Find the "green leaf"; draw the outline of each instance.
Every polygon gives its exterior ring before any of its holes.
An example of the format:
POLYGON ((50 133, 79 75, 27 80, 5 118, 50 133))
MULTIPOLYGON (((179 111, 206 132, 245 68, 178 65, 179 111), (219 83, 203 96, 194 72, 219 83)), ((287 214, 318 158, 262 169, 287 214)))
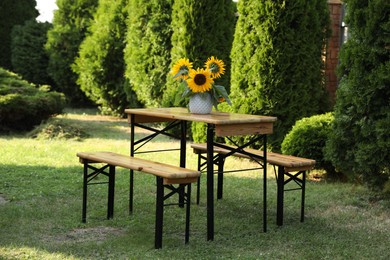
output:
POLYGON ((219 85, 215 85, 214 88, 219 96, 222 96, 226 101, 229 105, 232 105, 232 103, 224 86, 219 85))

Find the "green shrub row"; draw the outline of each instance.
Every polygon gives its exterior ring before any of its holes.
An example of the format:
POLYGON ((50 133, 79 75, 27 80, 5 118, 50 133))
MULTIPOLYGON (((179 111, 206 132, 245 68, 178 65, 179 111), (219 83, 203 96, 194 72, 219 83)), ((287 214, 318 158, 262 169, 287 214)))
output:
POLYGON ((0 68, 0 131, 27 130, 31 130, 34 126, 39 124, 44 120, 48 119, 52 115, 61 113, 65 105, 65 99, 62 93, 50 92, 48 86, 45 86, 38 88, 26 81, 22 80, 19 76, 15 74, 0 68))

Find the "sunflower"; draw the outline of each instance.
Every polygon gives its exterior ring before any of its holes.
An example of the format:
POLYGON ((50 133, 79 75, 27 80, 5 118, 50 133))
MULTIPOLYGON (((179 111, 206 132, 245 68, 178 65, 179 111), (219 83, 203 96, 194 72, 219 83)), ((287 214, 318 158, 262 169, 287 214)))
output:
POLYGON ((174 78, 179 79, 184 79, 184 80, 188 78, 188 73, 192 68, 192 62, 188 61, 190 60, 185 58, 180 58, 173 66, 171 72, 172 75, 174 75, 174 78))
POLYGON ((211 77, 211 72, 205 69, 198 68, 197 70, 192 69, 189 73, 189 79, 187 79, 187 83, 192 92, 196 93, 197 92, 204 92, 209 91, 212 87, 213 80, 211 77))
POLYGON ((218 78, 222 76, 220 75, 223 75, 225 71, 225 65, 223 61, 216 58, 213 57, 215 56, 211 56, 205 63, 205 68, 211 72, 211 77, 214 78, 218 78))

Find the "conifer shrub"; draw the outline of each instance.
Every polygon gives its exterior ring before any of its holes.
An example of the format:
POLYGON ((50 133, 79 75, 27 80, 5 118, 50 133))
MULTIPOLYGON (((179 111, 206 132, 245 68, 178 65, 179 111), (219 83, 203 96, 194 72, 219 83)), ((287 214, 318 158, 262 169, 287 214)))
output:
POLYGON ((55 83, 53 89, 64 94, 69 102, 74 106, 89 106, 92 102, 86 96, 77 84, 78 75, 73 71, 72 67, 79 52, 80 45, 84 39, 93 20, 93 16, 99 2, 98 0, 80 0, 76 1, 58 0, 56 3, 59 9, 54 13, 53 24, 47 35, 48 37, 45 47, 49 56, 48 73, 55 83))
POLYGON ((324 82, 324 51, 329 33, 329 26, 330 20, 327 2, 323 0, 313 0, 279 1, 267 0, 263 1, 253 0, 238 1, 238 17, 232 49, 231 88, 230 96, 233 104, 232 110, 239 113, 276 116, 279 120, 274 124, 274 133, 268 137, 268 144, 272 149, 278 151, 284 137, 298 119, 329 111, 329 104, 324 82))
POLYGON ((93 17, 95 21, 88 27, 88 34, 80 45, 79 56, 76 58, 75 63, 72 67, 74 72, 78 74, 77 82, 86 96, 98 105, 103 114, 107 114, 120 115, 124 114, 124 109, 134 104, 134 97, 128 98, 124 89, 128 86, 128 81, 124 76, 125 66, 123 54, 126 29, 127 9, 126 11, 127 0, 114 1, 106 0, 101 0, 93 17))
POLYGON ((390 127, 390 108, 389 104, 390 98, 390 40, 389 36, 390 30, 389 16, 390 2, 385 0, 348 0, 346 22, 350 29, 350 37, 340 52, 340 65, 338 69, 339 76, 341 80, 336 95, 334 126, 326 150, 327 157, 331 160, 335 167, 340 169, 354 179, 362 181, 374 190, 381 191, 389 188, 390 174, 390 155, 389 151, 390 145, 389 131, 390 127))
POLYGON ((47 22, 41 23, 34 20, 31 20, 26 22, 23 26, 21 25, 14 26, 12 33, 11 50, 12 48, 12 71, 16 73, 26 80, 35 84, 42 85, 53 85, 53 81, 47 73, 47 69, 49 61, 49 58, 45 50, 44 46, 47 40, 47 31, 51 28, 51 24, 47 22))
POLYGON ((61 113, 65 105, 65 99, 62 93, 50 92, 48 86, 43 86, 39 88, 32 84, 22 80, 20 76, 0 68, 0 132, 31 130, 35 125, 39 125, 42 121, 48 119, 50 116, 61 113))
POLYGON ((132 95, 136 93, 137 97, 142 104, 147 107, 157 107, 161 106, 162 99, 166 86, 167 77, 170 70, 171 37, 172 33, 171 24, 172 0, 167 0, 163 1, 157 0, 130 0, 128 4, 129 10, 127 25, 126 45, 124 49, 126 69, 125 74, 129 82, 125 90, 128 95, 132 95))
POLYGON ((325 113, 327 114, 316 115, 298 120, 285 137, 281 145, 282 153, 296 156, 316 160, 315 168, 320 169, 324 169, 329 177, 336 177, 336 172, 331 162, 326 159, 324 155, 324 148, 331 132, 332 123, 334 118, 332 113, 325 113))
MULTIPOLYGON (((225 75, 217 80, 218 84, 224 86, 229 93, 230 87, 230 55, 233 38, 236 19, 234 11, 235 6, 231 0, 217 0, 213 1, 205 0, 175 0, 172 9, 172 36, 171 65, 181 58, 187 58, 192 61, 195 68, 199 67, 203 67, 203 63, 211 56, 213 56, 224 61, 226 68, 225 75)), ((171 77, 169 77, 166 84, 166 89, 163 96, 162 105, 167 107, 174 106, 187 106, 188 100, 180 98, 182 93, 179 89, 179 83, 171 77)), ((205 125, 200 123, 192 123, 191 130, 195 141, 202 141, 205 137, 205 125)))

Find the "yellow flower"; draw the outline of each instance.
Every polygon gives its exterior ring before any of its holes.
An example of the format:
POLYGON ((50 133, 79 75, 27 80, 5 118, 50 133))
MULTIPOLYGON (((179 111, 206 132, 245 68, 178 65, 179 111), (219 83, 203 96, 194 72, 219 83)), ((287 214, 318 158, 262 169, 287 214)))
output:
POLYGON ((211 72, 205 69, 201 69, 199 68, 196 70, 190 70, 189 75, 189 79, 187 79, 187 83, 192 92, 196 93, 197 92, 205 92, 211 90, 212 86, 213 80, 211 77, 211 72))
POLYGON ((205 68, 211 72, 211 77, 214 78, 218 78, 222 76, 220 75, 223 75, 225 71, 225 65, 223 61, 216 58, 213 57, 215 56, 211 56, 206 62, 205 64, 205 68))
POLYGON ((174 64, 172 68, 171 73, 176 79, 180 79, 180 78, 184 79, 184 80, 188 78, 188 73, 192 68, 192 62, 189 61, 189 59, 183 58, 181 58, 174 64))

